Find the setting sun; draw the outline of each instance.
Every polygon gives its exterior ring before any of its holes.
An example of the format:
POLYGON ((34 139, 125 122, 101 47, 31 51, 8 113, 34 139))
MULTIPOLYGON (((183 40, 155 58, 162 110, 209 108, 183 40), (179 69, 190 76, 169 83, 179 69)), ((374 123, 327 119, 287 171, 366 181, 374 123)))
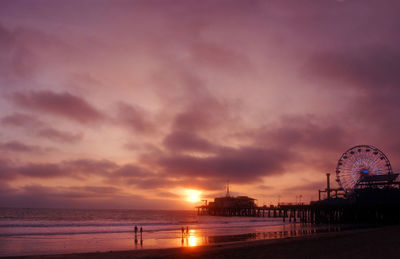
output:
POLYGON ((193 203, 200 202, 200 197, 201 191, 189 189, 187 190, 186 191, 186 200, 193 203))

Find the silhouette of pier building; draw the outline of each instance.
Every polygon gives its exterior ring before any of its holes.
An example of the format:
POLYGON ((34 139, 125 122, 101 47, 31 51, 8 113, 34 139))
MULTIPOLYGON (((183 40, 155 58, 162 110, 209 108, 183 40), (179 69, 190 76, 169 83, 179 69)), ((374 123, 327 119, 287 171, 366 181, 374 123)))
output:
MULTIPOLYGON (((339 160, 337 171, 337 180, 340 185, 342 169, 341 165, 345 163, 345 159, 355 154, 361 162, 356 164, 359 168, 350 167, 354 170, 348 173, 355 174, 357 180, 348 188, 346 177, 340 188, 331 188, 330 181, 330 174, 327 174, 327 185, 325 189, 319 191, 319 201, 312 201, 308 204, 301 203, 289 204, 278 203, 278 206, 256 206, 255 199, 245 196, 241 196, 233 197, 229 195, 229 185, 227 188, 227 193, 226 197, 215 198, 213 202, 205 203, 201 206, 196 207, 199 215, 226 216, 269 217, 280 217, 283 221, 311 223, 349 223, 358 224, 363 223, 386 224, 400 223, 400 183, 397 179, 399 175, 392 172, 390 164, 386 156, 373 146, 362 145, 354 147, 345 152, 339 160), (385 174, 373 174, 372 169, 379 167, 388 169, 385 174), (380 164, 375 164, 382 161, 384 161, 380 164), (325 194, 324 199, 321 194, 325 194), (375 155, 378 159, 372 157, 375 155)), ((353 158, 352 163, 359 161, 353 158)), ((379 169, 378 173, 380 173, 384 170, 379 169)))
MULTIPOLYGON (((269 217, 272 218, 282 218, 283 221, 310 223, 389 223, 400 223, 400 189, 392 186, 397 185, 399 187, 400 183, 392 181, 386 182, 381 181, 383 177, 379 177, 379 182, 375 181, 376 177, 370 179, 375 180, 361 183, 369 188, 355 189, 351 194, 346 196, 342 190, 330 189, 328 184, 324 192, 327 192, 327 198, 311 202, 309 204, 299 203, 280 203, 276 206, 272 205, 268 206, 256 206, 255 199, 245 196, 215 198, 214 202, 205 203, 201 206, 196 207, 198 215, 223 216, 269 217), (384 186, 390 184, 389 188, 384 186)), ((392 180, 393 176, 388 178, 392 180)))

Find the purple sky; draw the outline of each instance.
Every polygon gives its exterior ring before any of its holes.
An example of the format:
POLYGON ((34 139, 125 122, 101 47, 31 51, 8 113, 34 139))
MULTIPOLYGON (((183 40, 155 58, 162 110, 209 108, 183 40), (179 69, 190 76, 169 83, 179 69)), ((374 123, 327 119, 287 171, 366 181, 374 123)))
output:
POLYGON ((317 189, 325 187, 325 173, 334 173, 338 158, 346 149, 359 144, 374 145, 386 153, 397 173, 400 160, 400 88, 400 1, 345 0, 193 1, 188 0, 110 1, 93 0, 79 1, 42 1, 2 0, 0 7, 0 206, 29 207, 150 208, 170 209, 194 207, 184 199, 188 189, 200 190, 202 198, 211 198, 223 194, 227 179, 235 195, 248 195, 258 199, 258 204, 294 201, 298 194, 306 201, 317 198, 317 189))

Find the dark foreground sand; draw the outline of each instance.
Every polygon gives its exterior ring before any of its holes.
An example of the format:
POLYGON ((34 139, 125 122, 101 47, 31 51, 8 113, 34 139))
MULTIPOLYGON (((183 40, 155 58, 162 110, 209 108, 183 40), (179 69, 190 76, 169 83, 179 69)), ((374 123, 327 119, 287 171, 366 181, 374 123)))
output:
POLYGON ((94 258, 157 258, 253 258, 318 258, 333 258, 337 259, 346 258, 383 258, 387 259, 396 258, 400 258, 400 226, 393 226, 373 229, 367 229, 330 233, 326 233, 303 237, 290 238, 275 240, 266 240, 199 247, 146 250, 119 251, 100 253, 93 253, 62 255, 39 256, 23 257, 26 258, 94 258))

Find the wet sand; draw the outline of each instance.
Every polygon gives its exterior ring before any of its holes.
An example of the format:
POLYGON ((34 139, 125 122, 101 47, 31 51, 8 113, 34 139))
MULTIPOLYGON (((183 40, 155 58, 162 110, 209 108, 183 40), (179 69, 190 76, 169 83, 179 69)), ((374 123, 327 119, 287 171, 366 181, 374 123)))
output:
POLYGON ((398 258, 400 254, 400 226, 380 227, 382 228, 351 230, 340 232, 324 233, 308 236, 269 240, 230 243, 210 246, 144 250, 118 251, 99 253, 90 253, 59 255, 20 257, 18 258, 44 258, 48 259, 53 258, 105 258, 109 259, 114 258, 215 258, 294 258, 362 258, 398 258))

